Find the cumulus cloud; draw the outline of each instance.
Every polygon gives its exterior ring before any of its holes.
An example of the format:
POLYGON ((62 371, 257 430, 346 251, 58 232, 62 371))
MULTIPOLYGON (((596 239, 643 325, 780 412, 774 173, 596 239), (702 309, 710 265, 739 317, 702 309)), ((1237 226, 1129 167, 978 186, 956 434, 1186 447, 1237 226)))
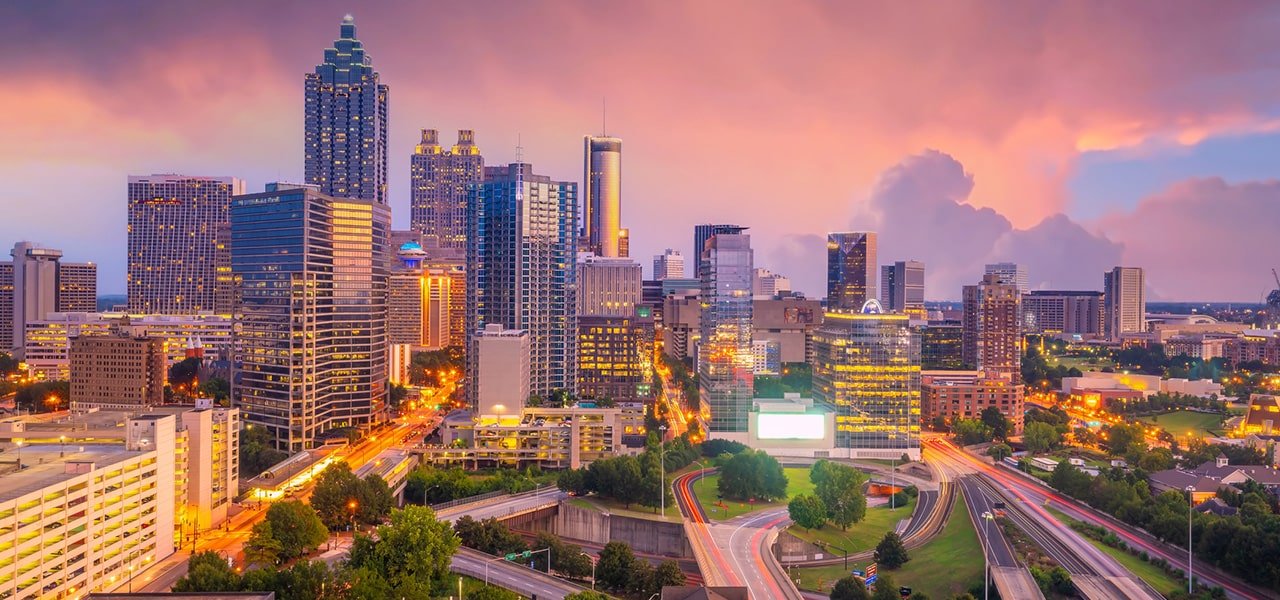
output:
POLYGON ((1277 226, 1280 222, 1280 181, 1271 180, 1231 184, 1217 177, 1183 181, 1141 201, 1133 211, 1112 213, 1098 220, 1096 227, 1124 245, 1123 260, 1126 265, 1145 267, 1149 297, 1156 299, 1259 302, 1275 286, 1269 268, 1280 268, 1280 256, 1275 243, 1277 226))
POLYGON ((1017 262, 1027 265, 1030 286, 1034 289, 1066 289, 1081 290, 1102 289, 1104 271, 1121 264, 1122 246, 1103 235, 1091 233, 1065 215, 1057 214, 1026 230, 1012 229, 996 240, 986 262, 1017 262))

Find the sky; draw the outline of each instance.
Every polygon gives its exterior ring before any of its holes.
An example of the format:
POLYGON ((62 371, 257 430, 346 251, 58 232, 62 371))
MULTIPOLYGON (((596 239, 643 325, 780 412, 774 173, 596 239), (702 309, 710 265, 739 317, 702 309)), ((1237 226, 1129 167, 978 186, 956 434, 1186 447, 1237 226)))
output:
POLYGON ((122 0, 108 3, 46 1, 0 5, 0 55, 7 81, 0 89, 1 246, 25 239, 63 249, 67 260, 99 262, 100 294, 124 292, 127 175, 169 173, 241 176, 255 192, 269 181, 302 179, 302 82, 337 36, 339 23, 347 12, 390 93, 390 201, 396 227, 408 227, 408 160, 422 128, 437 128, 448 145, 457 129, 472 129, 489 165, 515 160, 517 141, 537 172, 564 180, 582 179, 582 135, 606 133, 623 138, 623 223, 631 229, 632 253, 649 271, 652 256, 669 247, 691 254, 693 224, 728 221, 750 227, 757 265, 788 276, 811 297, 823 296, 827 231, 878 231, 880 263, 916 258, 927 263, 926 297, 952 300, 981 276, 983 263, 1009 260, 1026 263, 1034 289, 1102 289, 1102 272, 1118 265, 1146 267, 1150 300, 1257 301, 1275 285, 1269 268, 1280 267, 1280 66, 1280 3, 1155 0, 1128 2, 766 2, 761 0, 670 2, 555 1, 429 2, 141 2, 122 0))

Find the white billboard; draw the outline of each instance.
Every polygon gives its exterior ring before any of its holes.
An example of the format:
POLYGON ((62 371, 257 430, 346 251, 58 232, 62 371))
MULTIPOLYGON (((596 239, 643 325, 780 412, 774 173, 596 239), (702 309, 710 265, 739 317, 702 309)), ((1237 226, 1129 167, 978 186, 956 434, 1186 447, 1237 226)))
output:
POLYGON ((770 439, 781 440, 820 440, 825 438, 825 416, 821 414, 783 413, 757 413, 757 419, 756 438, 762 440, 770 439))

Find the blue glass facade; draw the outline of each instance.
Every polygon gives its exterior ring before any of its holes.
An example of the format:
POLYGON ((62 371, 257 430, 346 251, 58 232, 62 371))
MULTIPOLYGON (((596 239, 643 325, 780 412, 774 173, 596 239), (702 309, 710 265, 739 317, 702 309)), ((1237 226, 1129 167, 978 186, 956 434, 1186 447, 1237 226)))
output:
POLYGON ((753 253, 750 244, 750 236, 742 233, 713 233, 706 242, 699 262, 701 285, 701 338, 697 350, 697 363, 701 398, 710 410, 709 431, 744 433, 748 430, 748 417, 754 393, 754 358, 752 347, 753 302, 752 295, 753 253))

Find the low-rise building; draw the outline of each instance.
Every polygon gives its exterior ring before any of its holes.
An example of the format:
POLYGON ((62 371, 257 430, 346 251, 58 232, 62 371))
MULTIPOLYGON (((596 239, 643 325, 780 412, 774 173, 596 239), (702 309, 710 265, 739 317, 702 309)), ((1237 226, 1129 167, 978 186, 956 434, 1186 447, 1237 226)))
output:
POLYGON ((196 315, 131 315, 115 312, 59 312, 46 314, 45 318, 27 323, 25 358, 32 376, 50 380, 65 380, 69 378, 70 364, 69 350, 71 338, 108 335, 126 321, 132 326, 144 328, 148 336, 163 339, 166 361, 171 363, 183 360, 193 348, 198 348, 203 357, 210 360, 231 360, 233 319, 229 316, 208 314, 196 315))
POLYGON ((752 315, 752 340, 776 342, 781 363, 811 363, 813 356, 813 333, 823 322, 824 315, 820 301, 796 296, 788 296, 774 298, 753 300, 752 315))
POLYGON ((456 465, 471 469, 499 466, 517 468, 533 466, 552 469, 577 468, 599 459, 626 453, 637 453, 643 449, 645 436, 643 404, 630 404, 604 409, 584 403, 573 407, 526 407, 517 415, 475 415, 466 411, 455 411, 445 418, 441 427, 443 447, 428 447, 415 450, 423 455, 423 462, 440 465, 456 465))
POLYGON ((1157 376, 1123 372, 1111 373, 1088 371, 1077 377, 1064 377, 1062 381, 1061 392, 1068 395, 1079 394, 1086 391, 1099 392, 1110 390, 1131 390, 1141 392, 1145 397, 1158 393, 1183 394, 1204 397, 1222 393, 1222 385, 1208 379, 1192 380, 1177 378, 1163 378, 1157 376))
POLYGON ((990 377, 979 371, 921 371, 921 404, 922 420, 927 423, 940 416, 948 422, 958 418, 978 419, 987 407, 996 407, 1013 425, 1012 435, 1020 435, 1023 429, 1025 388, 1024 384, 1014 384, 1002 379, 990 377))
POLYGON ((1149 475, 1149 481, 1153 494, 1169 491, 1184 493, 1191 487, 1194 504, 1200 504, 1215 496, 1219 489, 1238 486, 1248 481, 1254 482, 1271 491, 1280 490, 1280 470, 1268 466, 1246 465, 1231 465, 1228 458, 1221 453, 1215 460, 1204 463, 1193 469, 1175 469, 1156 472, 1149 475))

